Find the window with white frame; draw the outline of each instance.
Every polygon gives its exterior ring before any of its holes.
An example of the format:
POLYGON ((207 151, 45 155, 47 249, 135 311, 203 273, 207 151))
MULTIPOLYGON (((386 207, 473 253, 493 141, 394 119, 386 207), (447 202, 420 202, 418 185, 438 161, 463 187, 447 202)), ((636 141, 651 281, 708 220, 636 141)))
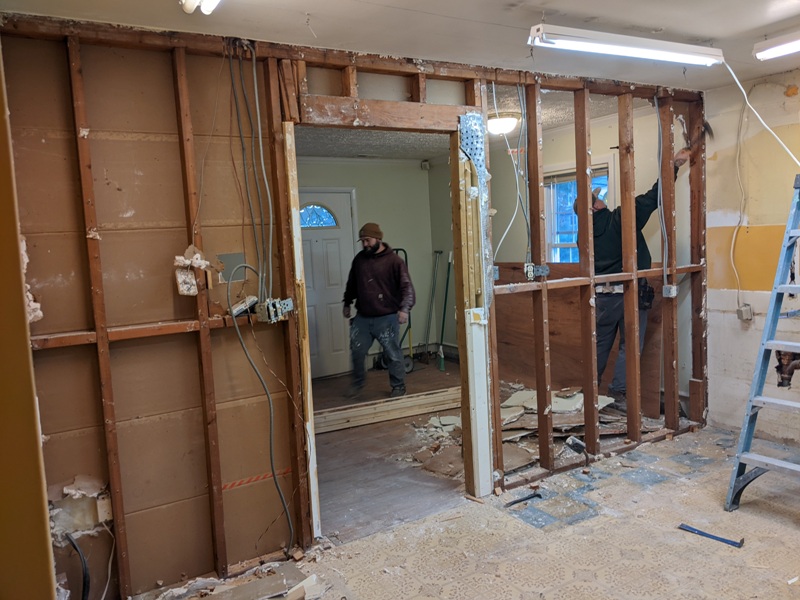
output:
MULTIPOLYGON (((548 239, 549 261, 563 263, 580 261, 577 244, 578 224, 573 205, 577 195, 576 171, 573 164, 571 169, 551 170, 545 174, 544 182, 548 229, 548 239)), ((598 190, 597 197, 611 205, 614 197, 612 191, 613 175, 610 181, 610 161, 592 166, 591 190, 598 190)))

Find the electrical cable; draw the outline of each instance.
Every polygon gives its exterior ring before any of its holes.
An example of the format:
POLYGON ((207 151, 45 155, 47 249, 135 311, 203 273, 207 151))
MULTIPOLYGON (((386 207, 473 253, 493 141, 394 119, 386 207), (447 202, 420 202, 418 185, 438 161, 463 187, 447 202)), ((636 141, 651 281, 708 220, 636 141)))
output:
POLYGON ((65 536, 80 558, 82 573, 82 591, 81 596, 82 600, 88 600, 90 589, 90 576, 86 559, 82 551, 71 534, 66 531, 65 536))
MULTIPOLYGON (((274 461, 274 408, 272 396, 263 377, 248 351, 236 318, 232 318, 235 331, 247 360, 258 379, 267 397, 269 409, 269 458, 271 474, 284 512, 286 516, 289 530, 289 541, 284 552, 288 556, 294 544, 294 529, 286 500, 279 484, 274 461)), ((239 264, 231 272, 231 280, 238 269, 248 269, 259 275, 252 266, 245 264, 239 264)), ((229 312, 233 315, 230 288, 230 284, 227 289, 227 300, 229 312)))
MULTIPOLYGON (((525 209, 520 188, 520 175, 518 163, 514 158, 507 135, 504 132, 503 136, 510 159, 514 169, 516 190, 515 209, 503 234, 495 249, 494 257, 495 261, 500 248, 516 218, 519 211, 520 206, 522 206, 522 212, 525 218, 527 235, 528 251, 528 256, 530 252, 530 226, 528 216, 525 209)), ((495 116, 499 117, 499 112, 497 107, 495 82, 492 82, 492 97, 495 116)), ((518 138, 517 151, 517 156, 519 156, 520 141, 518 138)), ((520 127, 520 137, 522 134, 522 124, 520 127)), ((523 115, 522 120, 525 120, 523 115)))
POLYGON ((112 544, 110 552, 107 570, 107 579, 105 587, 102 595, 100 600, 105 600, 108 589, 111 579, 111 570, 114 556, 115 544, 116 540, 114 535, 105 522, 101 523, 112 539, 112 544))
POLYGON ((264 180, 267 194, 269 214, 269 239, 268 244, 263 249, 265 256, 265 263, 267 263, 267 271, 269 282, 268 288, 269 292, 268 297, 273 298, 273 275, 272 255, 274 227, 274 211, 273 202, 264 160, 263 138, 261 121, 256 70, 256 58, 254 49, 251 49, 255 95, 256 119, 258 131, 259 152, 262 175, 264 180))
MULTIPOLYGON (((259 257, 258 296, 260 302, 264 302, 266 298, 264 283, 265 274, 264 273, 265 253, 265 231, 263 201, 261 186, 256 168, 256 160, 255 127, 253 121, 244 75, 243 60, 240 52, 238 57, 240 81, 242 90, 243 102, 246 110, 247 120, 250 130, 250 139, 251 161, 258 205, 261 237, 261 245, 256 247, 259 257)), ((245 40, 240 40, 242 47, 247 51, 249 42, 245 40)), ((257 88, 258 82, 254 79, 254 88, 257 88)), ((254 53, 251 50, 251 52, 255 61, 254 53)), ((248 171, 246 170, 245 177, 247 177, 248 171)))
POLYGON ((654 95, 654 101, 656 110, 657 128, 657 157, 658 173, 657 182, 658 186, 657 193, 657 200, 662 240, 662 249, 663 253, 662 260, 662 277, 663 285, 666 286, 668 281, 669 247, 667 241, 667 234, 665 222, 665 216, 662 198, 662 182, 661 178, 662 170, 662 161, 663 157, 662 150, 663 131, 660 116, 658 113, 658 97, 654 95))
POLYGON ((247 199, 251 220, 254 242, 257 255, 257 268, 255 271, 259 282, 263 271, 261 261, 255 215, 253 207, 252 198, 247 171, 247 159, 246 146, 242 127, 238 96, 236 89, 234 68, 232 55, 229 55, 229 64, 233 97, 242 155, 245 186, 245 194, 247 199))

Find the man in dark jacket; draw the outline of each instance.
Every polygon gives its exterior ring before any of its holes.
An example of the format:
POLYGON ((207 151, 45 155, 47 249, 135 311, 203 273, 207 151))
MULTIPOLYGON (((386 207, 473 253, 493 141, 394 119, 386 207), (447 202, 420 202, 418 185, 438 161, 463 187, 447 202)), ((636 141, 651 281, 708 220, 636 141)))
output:
POLYGON ((348 397, 359 397, 365 381, 365 361, 367 353, 374 340, 378 340, 384 350, 387 361, 391 388, 390 397, 400 397, 406 393, 403 353, 398 341, 399 325, 408 322, 409 313, 415 302, 415 291, 405 263, 383 240, 383 233, 377 223, 366 223, 358 233, 363 249, 354 257, 345 290, 343 316, 350 319, 350 348, 353 365, 352 384, 348 397), (357 314, 351 319, 351 304, 354 300, 357 314))
MULTIPOLYGON (((608 284, 596 286, 596 337, 598 382, 601 379, 618 332, 620 338, 618 355, 615 365, 613 378, 608 388, 608 395, 614 399, 614 407, 622 411, 626 411, 626 370, 623 284, 608 284)), ((606 204, 593 193, 592 198, 595 271, 596 275, 619 273, 623 271, 622 240, 622 215, 621 206, 609 211, 606 204)), ((651 255, 642 232, 651 215, 658 207, 659 188, 657 181, 649 191, 635 198, 637 253, 637 270, 651 269, 652 262, 651 255)), ((639 336, 640 352, 643 348, 648 310, 652 302, 653 292, 646 279, 642 278, 639 283, 639 336)), ((679 169, 690 157, 689 150, 683 149, 674 156, 675 178, 679 169)))

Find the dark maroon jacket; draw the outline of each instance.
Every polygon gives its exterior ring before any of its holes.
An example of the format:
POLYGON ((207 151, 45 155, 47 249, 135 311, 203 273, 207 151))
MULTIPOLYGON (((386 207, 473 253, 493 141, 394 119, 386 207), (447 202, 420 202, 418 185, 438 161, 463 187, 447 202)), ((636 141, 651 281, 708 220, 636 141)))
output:
POLYGON ((384 250, 376 254, 368 254, 363 250, 354 257, 349 274, 344 296, 344 306, 350 306, 354 299, 357 312, 366 317, 378 317, 402 311, 408 313, 415 304, 415 292, 405 262, 384 242, 384 250))

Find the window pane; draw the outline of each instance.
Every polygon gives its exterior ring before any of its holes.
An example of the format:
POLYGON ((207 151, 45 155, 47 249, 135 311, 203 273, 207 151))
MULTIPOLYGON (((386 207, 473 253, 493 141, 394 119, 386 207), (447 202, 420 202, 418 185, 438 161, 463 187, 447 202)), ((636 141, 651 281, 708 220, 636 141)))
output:
POLYGON ((320 205, 314 204, 309 204, 300 209, 300 218, 301 228, 320 228, 337 227, 338 225, 334 216, 328 209, 320 205))

